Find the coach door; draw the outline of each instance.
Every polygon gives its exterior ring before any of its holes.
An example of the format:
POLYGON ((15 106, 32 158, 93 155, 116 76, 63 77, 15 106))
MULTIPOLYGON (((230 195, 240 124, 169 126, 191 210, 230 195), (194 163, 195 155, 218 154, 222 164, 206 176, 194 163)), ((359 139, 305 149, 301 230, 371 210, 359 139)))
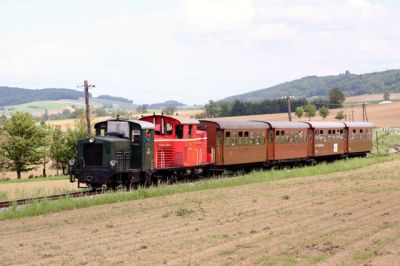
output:
POLYGON ((309 130, 308 128, 307 141, 307 151, 308 157, 313 157, 315 155, 314 152, 315 143, 316 135, 315 137, 316 131, 311 128, 309 130))

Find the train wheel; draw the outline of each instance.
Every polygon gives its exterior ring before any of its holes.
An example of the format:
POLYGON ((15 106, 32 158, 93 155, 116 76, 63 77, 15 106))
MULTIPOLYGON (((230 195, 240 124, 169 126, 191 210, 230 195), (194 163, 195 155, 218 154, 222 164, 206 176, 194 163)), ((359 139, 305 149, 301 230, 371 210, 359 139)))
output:
POLYGON ((153 174, 151 177, 151 182, 152 186, 153 186, 157 187, 159 184, 159 178, 158 176, 153 174))
POLYGON ((135 182, 135 178, 133 177, 128 177, 125 183, 125 186, 127 191, 131 191, 137 189, 138 187, 137 183, 135 182))
POLYGON ((143 186, 145 187, 149 187, 152 183, 152 179, 151 175, 147 174, 144 176, 144 182, 143 186))

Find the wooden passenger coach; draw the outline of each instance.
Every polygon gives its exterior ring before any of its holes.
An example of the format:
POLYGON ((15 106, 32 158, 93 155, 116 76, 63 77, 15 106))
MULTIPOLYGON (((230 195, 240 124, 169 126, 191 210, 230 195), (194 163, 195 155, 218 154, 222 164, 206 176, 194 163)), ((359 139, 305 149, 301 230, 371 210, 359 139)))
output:
POLYGON ((343 155, 347 153, 347 143, 346 139, 347 131, 345 124, 341 122, 322 122, 319 121, 315 122, 304 122, 311 126, 311 128, 313 139, 311 147, 309 150, 309 157, 334 156, 339 155, 343 155))
POLYGON ((210 156, 211 161, 215 161, 216 165, 228 165, 250 164, 264 162, 266 161, 266 135, 270 125, 260 122, 254 122, 230 121, 215 119, 211 119, 209 120, 200 120, 200 127, 207 132, 208 138, 208 145, 207 149, 210 156))
POLYGON ((261 121, 264 123, 268 124, 270 128, 268 135, 267 157, 268 161, 274 161, 307 158, 307 145, 310 140, 309 135, 309 125, 301 122, 289 122, 267 121, 261 121))
POLYGON ((372 132, 373 124, 368 122, 344 122, 347 128, 348 132, 348 152, 355 155, 361 153, 363 154, 372 150, 372 132))

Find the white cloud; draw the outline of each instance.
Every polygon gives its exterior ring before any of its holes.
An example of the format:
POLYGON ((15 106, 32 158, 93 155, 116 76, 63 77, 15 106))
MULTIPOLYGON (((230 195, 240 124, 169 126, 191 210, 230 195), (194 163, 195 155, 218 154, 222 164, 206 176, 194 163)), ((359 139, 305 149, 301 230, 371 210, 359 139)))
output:
POLYGON ((239 27, 241 27, 251 22, 255 11, 253 5, 252 0, 185 0, 183 6, 183 22, 186 28, 192 31, 203 32, 213 32, 223 30, 233 30, 239 27))
MULTIPOLYGON (((85 78, 97 84, 95 94, 106 93, 129 97, 136 102, 153 102, 173 98, 187 102, 205 102, 209 99, 216 99, 242 92, 261 88, 307 75, 335 74, 348 70, 359 73, 397 67, 400 56, 400 26, 399 9, 391 5, 364 0, 204 0, 184 0, 175 6, 164 8, 146 3, 147 7, 136 13, 120 11, 124 5, 130 6, 130 10, 136 10, 136 1, 120 1, 117 7, 112 4, 104 4, 99 11, 97 6, 93 6, 92 14, 102 11, 101 16, 92 15, 90 19, 80 20, 81 13, 73 14, 63 13, 69 2, 64 2, 64 10, 51 10, 58 5, 46 6, 45 11, 62 15, 60 21, 46 23, 11 15, 0 24, 3 39, 0 43, 0 84, 27 87, 73 87, 85 78)), ((39 3, 35 10, 42 10, 39 3)), ((42 13, 43 18, 50 14, 42 13)))

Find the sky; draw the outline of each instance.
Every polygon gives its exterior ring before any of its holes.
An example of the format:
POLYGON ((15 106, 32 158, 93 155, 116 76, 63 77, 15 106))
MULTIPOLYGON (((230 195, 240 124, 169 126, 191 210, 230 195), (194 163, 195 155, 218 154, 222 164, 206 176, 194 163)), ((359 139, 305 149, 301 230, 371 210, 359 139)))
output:
POLYGON ((346 0, 178 0, 115 0, 111 1, 93 0, 1 0, 0 5, 0 86, 15 86, 25 88, 68 88, 75 89, 86 80, 95 85, 90 91, 95 96, 106 94, 128 98, 139 104, 160 102, 173 99, 188 104, 200 104, 238 94, 265 88, 284 82, 310 75, 335 75, 348 71, 358 74, 400 68, 400 1, 346 0))

